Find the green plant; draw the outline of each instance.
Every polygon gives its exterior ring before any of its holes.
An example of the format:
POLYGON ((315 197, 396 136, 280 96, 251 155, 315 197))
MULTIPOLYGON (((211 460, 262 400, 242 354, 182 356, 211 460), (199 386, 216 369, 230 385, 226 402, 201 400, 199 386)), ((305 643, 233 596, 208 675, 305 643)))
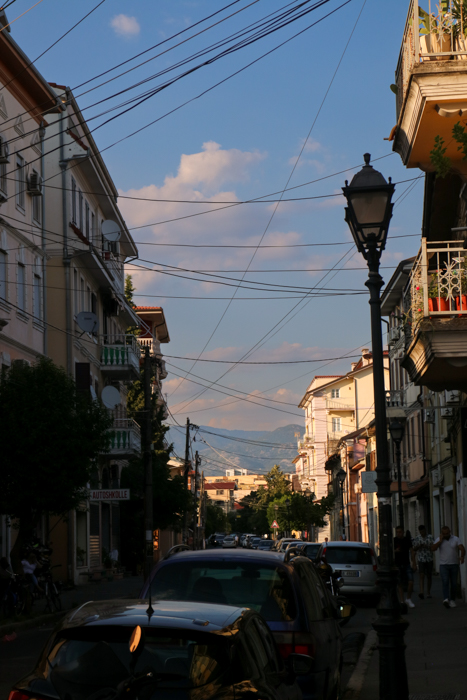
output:
POLYGON ((452 135, 454 139, 458 144, 458 151, 462 152, 463 161, 467 159, 467 134, 464 126, 458 121, 453 127, 452 131, 452 135))
POLYGON ((451 166, 451 159, 445 155, 447 149, 444 145, 444 139, 438 135, 435 138, 434 146, 430 153, 430 161, 434 168, 437 176, 443 178, 449 173, 451 166))
POLYGON ((439 296, 439 288, 438 279, 437 275, 433 275, 431 278, 428 288, 428 294, 429 298, 438 298, 439 296))
POLYGON ((461 35, 466 36, 467 34, 467 0, 454 0, 452 8, 452 15, 454 22, 453 26, 454 30, 454 34, 457 36, 461 35))
POLYGON ((449 34, 454 26, 453 21, 453 15, 448 11, 449 9, 448 0, 441 0, 440 4, 435 6, 438 12, 437 14, 425 12, 420 6, 418 10, 419 16, 419 33, 422 35, 426 35, 435 33, 439 35, 444 34, 449 34))

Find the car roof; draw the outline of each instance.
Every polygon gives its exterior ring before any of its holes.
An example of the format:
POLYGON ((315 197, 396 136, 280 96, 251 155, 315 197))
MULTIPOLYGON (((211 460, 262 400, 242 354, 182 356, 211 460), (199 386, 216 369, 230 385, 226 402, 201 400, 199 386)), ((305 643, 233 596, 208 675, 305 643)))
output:
POLYGON ((326 543, 326 542, 322 543, 323 546, 330 547, 338 546, 341 547, 370 547, 370 543, 365 543, 353 541, 331 541, 326 543))
MULTIPOLYGON (((248 560, 259 559, 258 555, 255 550, 241 548, 233 549, 228 552, 219 549, 199 550, 194 551, 190 550, 183 550, 175 553, 166 559, 162 560, 161 564, 166 564, 169 562, 191 560, 216 560, 229 559, 248 560)), ((282 557, 279 553, 273 552, 268 555, 271 561, 282 561, 282 557)), ((261 556, 260 562, 267 561, 261 556)))
POLYGON ((153 613, 149 616, 147 612, 148 608, 148 600, 127 600, 118 599, 102 601, 89 601, 69 613, 61 623, 60 629, 66 629, 75 627, 122 626, 132 628, 136 626, 159 628, 195 629, 210 632, 218 631, 230 625, 250 611, 244 607, 187 601, 156 600, 152 602, 153 613))

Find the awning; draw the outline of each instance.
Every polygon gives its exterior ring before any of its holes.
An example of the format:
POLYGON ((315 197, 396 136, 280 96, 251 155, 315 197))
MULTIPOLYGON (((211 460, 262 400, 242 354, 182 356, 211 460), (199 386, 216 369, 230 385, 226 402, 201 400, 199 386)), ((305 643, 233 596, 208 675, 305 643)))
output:
POLYGON ((408 490, 403 493, 403 497, 406 498, 412 497, 420 495, 422 491, 429 488, 429 478, 424 479, 424 480, 412 485, 408 490))

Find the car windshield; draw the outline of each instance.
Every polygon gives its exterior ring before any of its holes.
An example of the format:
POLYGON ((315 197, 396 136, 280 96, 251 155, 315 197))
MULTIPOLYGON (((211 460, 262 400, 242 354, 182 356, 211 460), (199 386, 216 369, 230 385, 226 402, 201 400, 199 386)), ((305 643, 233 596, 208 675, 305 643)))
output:
MULTIPOLYGON (((80 627, 62 631, 48 655, 48 679, 61 699, 86 700, 92 693, 105 688, 116 688, 118 684, 129 678, 132 673, 130 666, 131 655, 128 644, 132 629, 113 626, 102 626, 94 628, 80 627)), ((229 641, 216 634, 180 630, 162 629, 149 630, 145 627, 145 641, 143 650, 132 672, 136 675, 152 671, 153 678, 143 692, 143 696, 148 699, 156 696, 156 688, 175 689, 195 689, 220 680, 229 669, 229 641)))
POLYGON ((269 549, 273 547, 274 545, 274 541, 270 540, 262 540, 260 544, 260 547, 265 549, 269 549))
POLYGON ((268 621, 288 621, 296 618, 296 609, 294 593, 286 570, 282 567, 268 566, 263 563, 247 562, 224 559, 218 560, 174 561, 160 568, 151 582, 151 595, 153 600, 171 600, 204 602, 250 608, 260 613, 268 621))
POLYGON ((325 559, 328 564, 345 564, 368 565, 372 565, 372 557, 370 548, 360 547, 327 547, 325 551, 325 559))

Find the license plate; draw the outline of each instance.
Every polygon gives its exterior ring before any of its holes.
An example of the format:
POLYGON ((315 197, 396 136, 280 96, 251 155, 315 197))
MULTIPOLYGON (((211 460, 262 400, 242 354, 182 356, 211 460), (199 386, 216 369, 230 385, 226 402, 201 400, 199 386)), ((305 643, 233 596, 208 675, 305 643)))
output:
POLYGON ((341 574, 344 577, 359 577, 360 573, 360 571, 356 571, 355 570, 351 571, 342 571, 341 574))

